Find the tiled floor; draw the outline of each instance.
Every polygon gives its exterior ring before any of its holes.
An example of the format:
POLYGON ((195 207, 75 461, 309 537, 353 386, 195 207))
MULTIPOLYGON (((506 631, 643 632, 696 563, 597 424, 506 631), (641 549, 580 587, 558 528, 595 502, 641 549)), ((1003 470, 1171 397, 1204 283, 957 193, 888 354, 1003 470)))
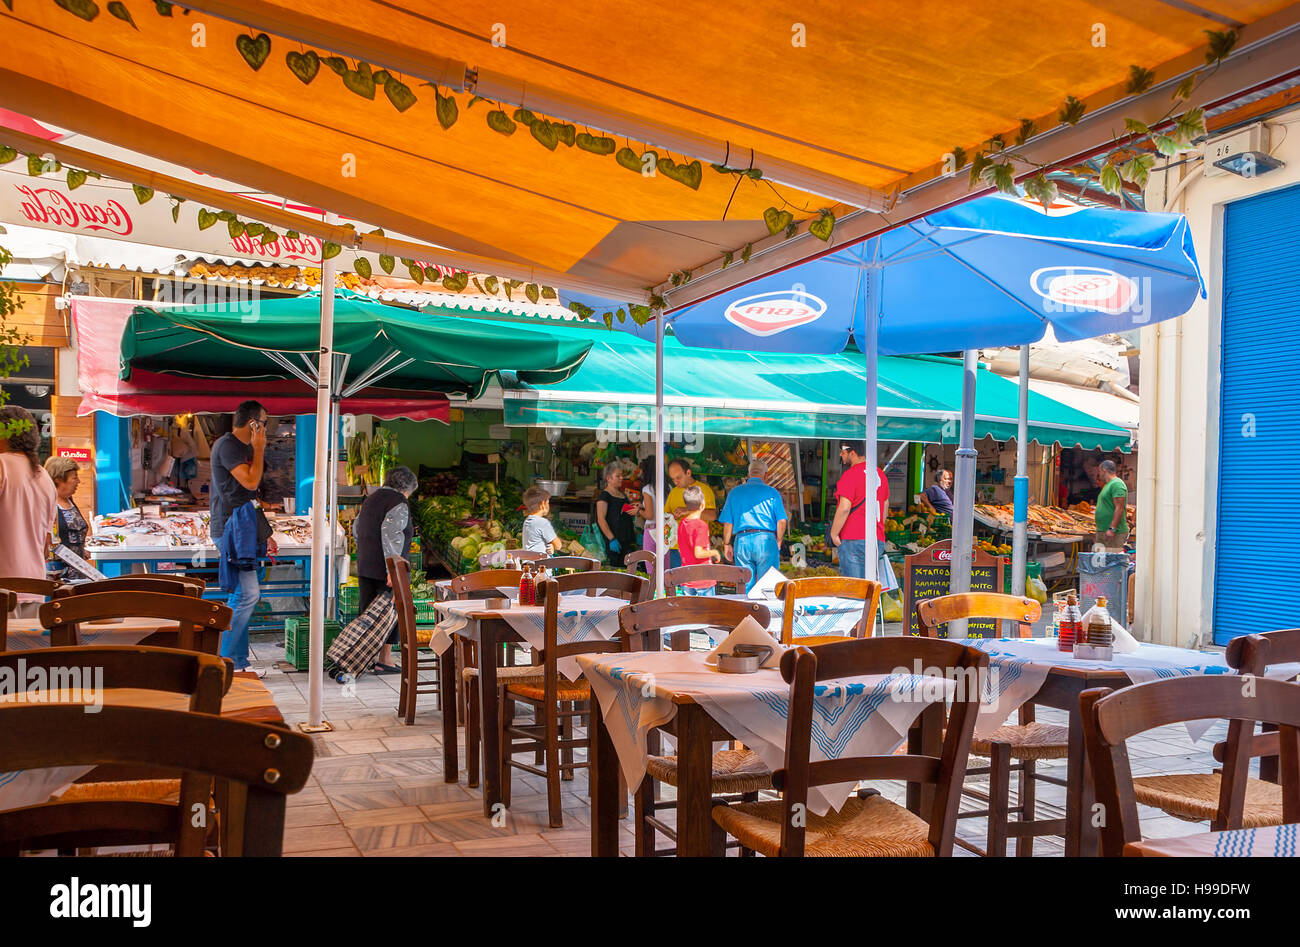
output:
MULTIPOLYGON (((544 781, 528 774, 515 774, 511 809, 495 823, 483 816, 480 792, 466 788, 463 769, 459 784, 444 783, 441 744, 441 716, 433 696, 422 697, 414 726, 406 727, 396 715, 398 677, 365 675, 348 692, 331 680, 323 681, 323 713, 335 730, 315 736, 317 756, 307 788, 289 799, 284 845, 285 855, 322 856, 424 855, 439 856, 588 856, 590 849, 586 777, 580 770, 573 782, 565 784, 563 829, 548 826, 544 781)), ((1200 743, 1192 744, 1183 725, 1161 728, 1129 743, 1134 774, 1211 771, 1210 749, 1227 731, 1221 722, 1200 743)), ((267 669, 265 681, 290 726, 307 719, 308 678, 282 664, 282 639, 276 636, 253 636, 254 663, 267 669)), ((1149 837, 1172 837, 1206 830, 1206 824, 1184 822, 1142 807, 1143 833, 1149 837)), ((1038 789, 1038 814, 1044 818, 1060 817, 1064 810, 1064 789, 1040 782, 1038 789)), ((959 820, 959 835, 983 847, 985 826, 983 818, 959 820)), ((1062 855, 1061 839, 1048 837, 1035 840, 1034 855, 1062 855)), ((621 825, 622 851, 630 855, 634 849, 630 821, 621 825)), ((1042 772, 1064 777, 1065 761, 1041 763, 1042 772)), ((1063 713, 1040 709, 1038 720, 1064 723, 1063 713)), ((879 788, 890 798, 901 798, 902 787, 884 783, 879 788)), ((983 808, 977 800, 964 799, 964 810, 983 808)), ((465 762, 461 732, 461 767, 465 762)))

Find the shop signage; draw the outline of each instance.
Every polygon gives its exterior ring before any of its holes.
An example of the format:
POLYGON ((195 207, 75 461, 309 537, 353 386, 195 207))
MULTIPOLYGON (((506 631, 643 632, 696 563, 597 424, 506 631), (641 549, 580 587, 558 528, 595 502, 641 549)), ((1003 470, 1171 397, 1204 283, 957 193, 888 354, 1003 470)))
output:
MULTIPOLYGON (((950 593, 952 549, 950 539, 935 543, 904 559, 904 593, 903 606, 910 635, 919 636, 920 630, 916 615, 916 603, 950 593)), ((971 577, 971 591, 1002 592, 1004 559, 977 549, 973 554, 971 577)), ((971 619, 968 623, 968 637, 977 638, 1001 637, 1001 632, 996 621, 991 619, 971 619)), ((940 628, 940 637, 947 637, 946 629, 940 628)))
POLYGON ((1071 309, 1084 309, 1116 314, 1128 311, 1139 293, 1135 280, 1110 270, 1084 267, 1046 267, 1035 271, 1030 278, 1031 286, 1035 292, 1047 300, 1071 309))
POLYGON ((90 463, 93 459, 91 448, 83 447, 58 447, 55 452, 57 457, 70 459, 79 463, 90 463))
POLYGON ((37 187, 27 184, 16 185, 19 216, 28 224, 120 236, 127 236, 133 232, 132 218, 123 205, 115 199, 83 201, 75 199, 59 189, 51 187, 37 187))
POLYGON ((728 305, 724 314, 727 320, 752 335, 762 337, 769 336, 814 322, 826 312, 827 304, 820 298, 807 293, 790 290, 783 290, 749 296, 735 301, 728 305))

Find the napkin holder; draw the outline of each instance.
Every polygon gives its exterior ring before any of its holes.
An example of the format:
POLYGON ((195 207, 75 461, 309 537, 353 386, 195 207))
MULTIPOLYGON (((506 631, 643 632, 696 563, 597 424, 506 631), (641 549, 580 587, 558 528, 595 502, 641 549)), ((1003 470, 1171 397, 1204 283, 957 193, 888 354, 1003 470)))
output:
POLYGON ((1114 657, 1114 649, 1111 645, 1103 646, 1076 643, 1073 647, 1073 657, 1080 660, 1113 661, 1114 657))
POLYGON ((724 673, 733 673, 748 674, 757 672, 765 661, 775 653, 773 648, 765 645, 736 644, 731 654, 717 654, 717 669, 724 673))
POLYGON ((512 600, 507 597, 492 597, 483 599, 483 607, 490 610, 505 610, 510 608, 512 604, 512 600))

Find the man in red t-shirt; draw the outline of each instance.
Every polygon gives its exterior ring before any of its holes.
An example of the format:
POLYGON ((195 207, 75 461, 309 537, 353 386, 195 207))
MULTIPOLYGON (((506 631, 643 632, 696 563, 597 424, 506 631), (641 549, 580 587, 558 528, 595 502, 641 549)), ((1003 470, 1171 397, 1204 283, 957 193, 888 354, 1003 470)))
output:
MULTIPOLYGON (((843 442, 840 451, 840 462, 847 466, 837 485, 835 494, 837 505, 831 529, 831 538, 838 550, 841 575, 864 578, 867 547, 865 500, 867 496, 867 467, 862 453, 865 448, 861 442, 843 442)), ((878 541, 882 545, 885 537, 884 521, 887 514, 889 491, 884 472, 877 468, 879 484, 876 493, 878 509, 876 532, 878 541)), ((872 552, 878 556, 881 545, 872 552)))

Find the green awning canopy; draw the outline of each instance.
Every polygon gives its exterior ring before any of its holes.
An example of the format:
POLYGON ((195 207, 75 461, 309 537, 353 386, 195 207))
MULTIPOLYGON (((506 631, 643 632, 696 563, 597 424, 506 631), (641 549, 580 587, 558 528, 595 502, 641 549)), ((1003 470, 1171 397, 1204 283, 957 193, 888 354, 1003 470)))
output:
MULTIPOLYGON (((670 437, 675 431, 775 438, 862 438, 865 413, 865 357, 852 351, 832 356, 758 354, 686 347, 670 337, 665 340, 665 427, 670 437)), ((504 377, 505 424, 520 426, 551 426, 608 431, 619 439, 653 432, 655 391, 655 345, 625 332, 568 324, 544 324, 534 319, 527 326, 559 337, 592 339, 592 347, 582 366, 564 381, 539 390, 519 378, 504 377)), ((878 437, 882 440, 957 443, 963 368, 959 360, 933 356, 887 356, 879 359, 878 437)), ((1029 398, 1029 436, 1041 443, 1110 450, 1129 446, 1129 431, 1031 391, 1029 398)), ((975 436, 1011 441, 1016 437, 1019 387, 1010 380, 982 369, 977 386, 975 436)), ((494 321, 464 318, 465 322, 490 323, 494 321)))
MULTIPOLYGON (((581 364, 595 338, 485 320, 469 320, 385 304, 342 289, 336 293, 334 313, 334 349, 343 368, 339 388, 357 388, 381 382, 385 388, 424 392, 460 393, 472 398, 480 396, 489 382, 507 370, 518 383, 544 385, 569 378, 581 364)), ((319 293, 294 298, 163 309, 136 307, 122 332, 120 377, 129 380, 132 368, 199 378, 258 380, 314 377, 320 342, 319 293)))

